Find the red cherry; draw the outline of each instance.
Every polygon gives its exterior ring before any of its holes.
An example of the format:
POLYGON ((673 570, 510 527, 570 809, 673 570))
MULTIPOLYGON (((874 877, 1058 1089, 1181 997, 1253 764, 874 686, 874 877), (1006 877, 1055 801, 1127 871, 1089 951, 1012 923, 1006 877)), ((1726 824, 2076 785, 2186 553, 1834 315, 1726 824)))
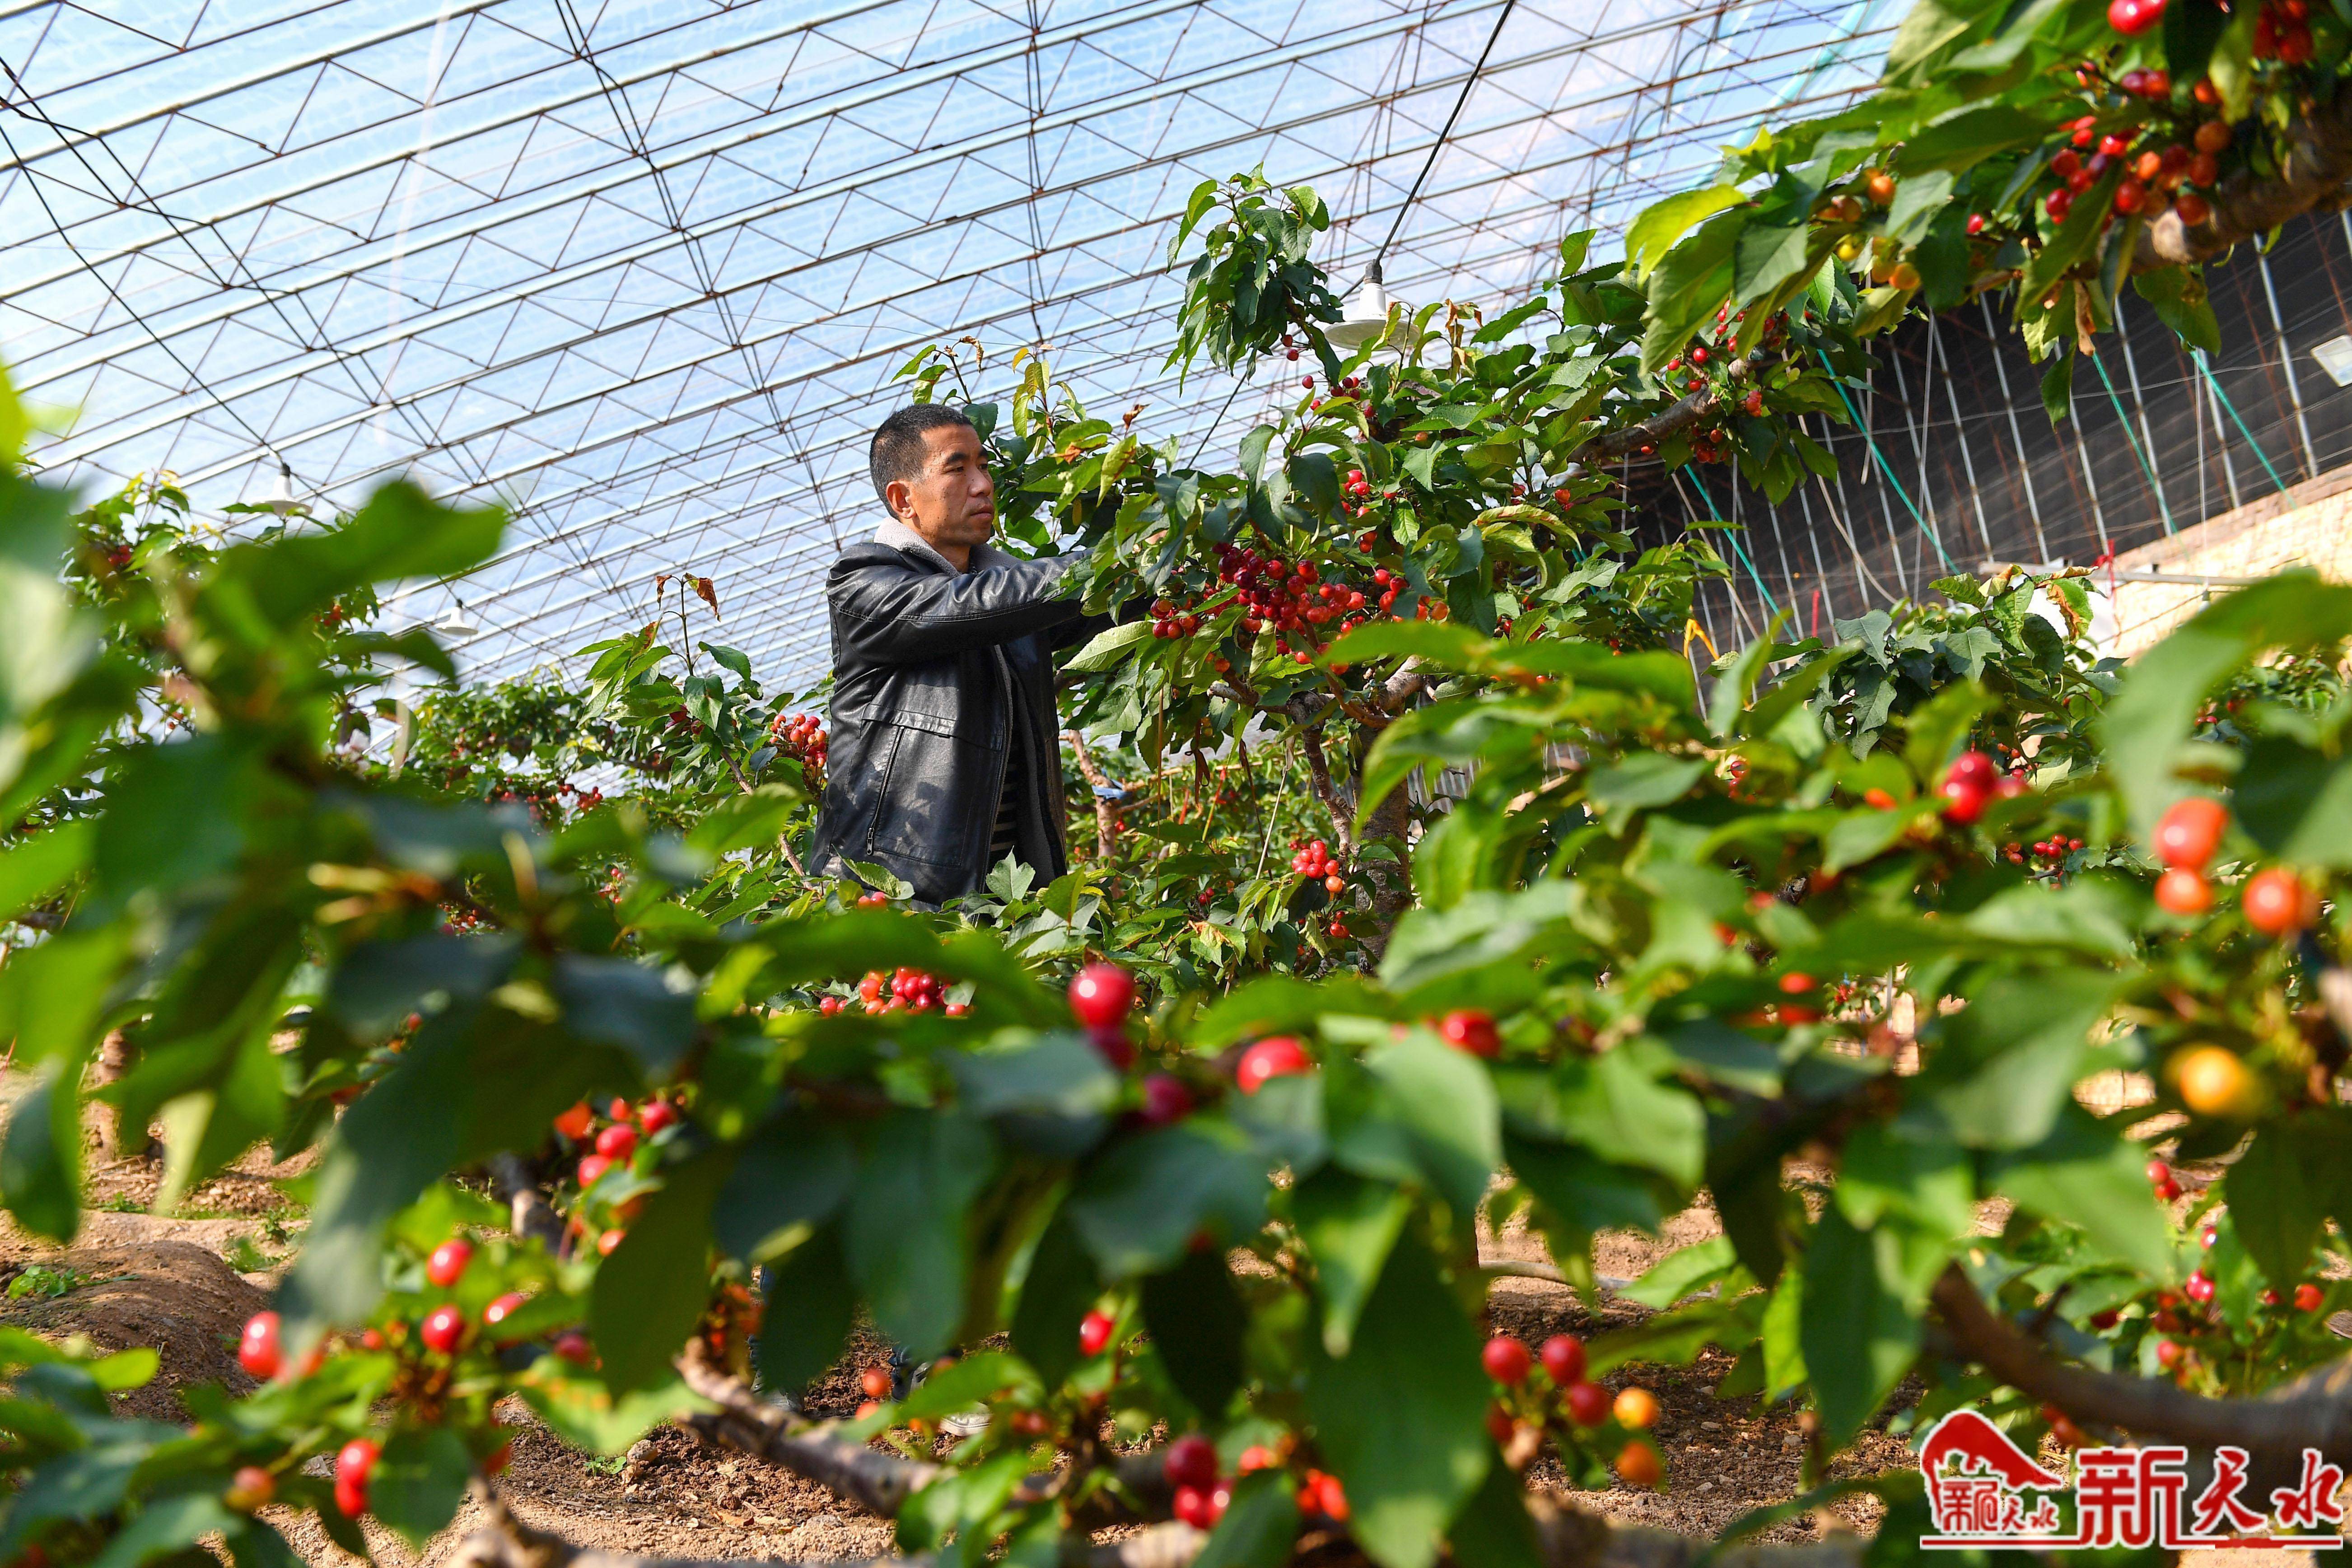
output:
POLYGON ((645 1136, 649 1138, 677 1122, 680 1116, 675 1106, 665 1100, 653 1100, 641 1108, 638 1123, 645 1136))
POLYGON ((2189 916, 2205 912, 2212 904, 2212 891, 2202 876, 2195 870, 2175 866, 2160 875, 2155 889, 2155 900, 2161 909, 2177 915, 2189 916))
POLYGON ((2160 1186, 2171 1179, 2171 1170, 2163 1160, 2150 1160, 2146 1167, 2145 1174, 2151 1185, 2160 1186))
POLYGON ((2321 1288, 2315 1283, 2307 1281, 2297 1285, 2294 1293, 2294 1304, 2297 1310, 2308 1312, 2317 1310, 2322 1303, 2324 1297, 2321 1288))
POLYGON ((2184 1348, 2175 1341, 2167 1339, 2158 1341, 2156 1349, 2156 1355, 2159 1366, 2167 1370, 2172 1369, 2181 1359, 2184 1348))
POLYGON ((1167 1125, 1181 1120, 1194 1108, 1192 1094, 1182 1081, 1169 1074, 1152 1074, 1146 1078, 1142 1086, 1142 1117, 1146 1123, 1156 1126, 1167 1125))
POLYGON ((608 1118, 614 1122, 628 1122, 633 1119, 634 1109, 628 1100, 623 1098, 616 1097, 610 1101, 608 1108, 608 1118))
POLYGON ((1482 1009, 1457 1009, 1445 1015, 1440 1022, 1438 1033, 1448 1044, 1470 1055, 1491 1059, 1500 1055, 1501 1044, 1492 1016, 1482 1009))
POLYGON ((1570 1417, 1577 1425, 1589 1427, 1597 1426, 1609 1417, 1613 1397, 1604 1386, 1590 1382, 1579 1382, 1570 1385, 1564 1396, 1566 1407, 1570 1417))
POLYGON ((593 1112, 584 1100, 576 1103, 553 1120, 552 1125, 555 1131, 576 1142, 585 1139, 593 1127, 593 1112))
POLYGON ((1201 1531, 1213 1530, 1215 1521, 1215 1514, 1210 1492, 1206 1489, 1186 1485, 1176 1488, 1172 1502, 1172 1510, 1177 1520, 1201 1531))
POLYGON ((1482 1352, 1482 1363, 1490 1376, 1506 1384, 1517 1384, 1526 1378, 1533 1363, 1533 1357, 1525 1343, 1511 1336, 1497 1336, 1488 1341, 1482 1352))
POLYGON ((597 1153, 616 1163, 626 1162, 633 1156, 638 1142, 637 1129, 626 1122, 616 1122, 598 1134, 595 1145, 597 1153))
POLYGON ((1556 1385, 1565 1389, 1582 1381, 1587 1364, 1585 1347, 1580 1340, 1572 1336, 1562 1334, 1549 1337, 1543 1342, 1539 1352, 1542 1365, 1556 1385))
POLYGON ((420 1338, 428 1349, 443 1354, 454 1353, 462 1342, 468 1326, 465 1313, 454 1304, 444 1304, 428 1312, 420 1328, 420 1338))
POLYGON ((1980 751, 1969 750, 1963 752, 1954 760, 1947 771, 1946 778, 1962 780, 1981 790, 1990 790, 1999 780, 2001 772, 1990 755, 1980 751))
POLYGON ((1083 968, 1068 986, 1068 999, 1073 1015, 1081 1025, 1091 1030, 1115 1028, 1124 1024, 1131 1009, 1135 994, 1134 979, 1123 967, 1108 963, 1095 963, 1083 968))
POLYGON ((582 1158, 577 1168, 577 1181, 583 1191, 593 1185, 598 1179, 613 1168, 614 1161, 602 1153, 593 1153, 582 1158))
POLYGON ((2211 1278, 2200 1269, 2190 1273, 2184 1285, 2184 1292, 2190 1300, 2200 1304, 2210 1301, 2215 1294, 2216 1287, 2211 1278))
POLYGON ((1082 1354, 1090 1357, 1100 1354, 1109 1345, 1115 1327, 1115 1320, 1108 1313, 1096 1310, 1088 1312, 1082 1321, 1079 1331, 1079 1343, 1082 1354))
POLYGON ((1817 983, 1812 975, 1800 972, 1788 972, 1780 976, 1777 983, 1779 989, 1782 994, 1794 996, 1812 992, 1817 983))
POLYGON ((1939 791, 1945 802, 1942 813, 1945 819, 1959 826, 1972 825, 1982 816, 1988 799, 1988 791, 1963 779, 1952 777, 1945 780, 1939 791))
POLYGON ((1189 1434, 1170 1444, 1163 1457, 1163 1473, 1171 1486, 1198 1488, 1203 1490, 1213 1487, 1219 1476, 1218 1458, 1213 1445, 1203 1435, 1189 1434))
POLYGON ((473 1244, 462 1238, 453 1238, 438 1246, 429 1256, 425 1270, 428 1280, 436 1287, 446 1289, 454 1285, 467 1268, 474 1254, 473 1244))
POLYGON ((551 1349, 558 1358, 580 1366, 593 1366, 596 1360, 593 1347, 586 1335, 577 1331, 567 1331, 558 1335, 551 1342, 551 1349))
POLYGON ((528 1298, 522 1293, 509 1291, 493 1300, 485 1309, 483 1318, 485 1324, 495 1329, 526 1304, 528 1298))
POLYGON ((282 1363, 279 1315, 274 1311, 263 1311, 252 1317, 243 1330, 238 1354, 240 1364, 256 1378, 266 1380, 277 1376, 282 1363))
POLYGON ((1235 1069, 1235 1082, 1244 1094, 1255 1094, 1267 1080, 1276 1078, 1311 1071, 1312 1062, 1300 1041, 1292 1037, 1279 1036, 1259 1040, 1244 1050, 1235 1069))
POLYGON ((2242 896, 2246 921, 2258 931, 2273 937, 2283 937, 2299 931, 2307 923, 2309 893, 2295 873, 2284 868, 2272 867, 2255 874, 2246 884, 2242 896))
POLYGON ((366 1438, 354 1438, 345 1444, 337 1454, 335 1464, 335 1500, 338 1507, 346 1516, 355 1518, 366 1512, 368 1484, 381 1451, 377 1443, 366 1438))

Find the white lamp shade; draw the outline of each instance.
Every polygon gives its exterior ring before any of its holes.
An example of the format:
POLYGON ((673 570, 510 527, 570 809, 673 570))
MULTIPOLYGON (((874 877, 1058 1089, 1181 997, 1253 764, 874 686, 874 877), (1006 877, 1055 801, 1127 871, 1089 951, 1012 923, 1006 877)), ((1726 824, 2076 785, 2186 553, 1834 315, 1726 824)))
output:
POLYGON ((284 517, 302 509, 303 504, 293 493, 289 469, 282 462, 272 479, 268 492, 252 504, 284 517))
POLYGON ((1346 299, 1342 321, 1326 329, 1326 337, 1336 346, 1351 353, 1380 337, 1389 325, 1391 301, 1381 280, 1369 277, 1346 299))

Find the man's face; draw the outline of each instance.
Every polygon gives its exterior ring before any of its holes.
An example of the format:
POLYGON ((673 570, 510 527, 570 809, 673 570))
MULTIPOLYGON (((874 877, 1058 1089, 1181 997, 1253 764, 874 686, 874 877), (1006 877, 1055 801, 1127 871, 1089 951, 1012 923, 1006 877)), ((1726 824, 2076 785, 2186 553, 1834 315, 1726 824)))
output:
POLYGON ((920 474, 912 481, 893 481, 885 491, 892 512, 934 546, 966 550, 989 541, 994 530, 993 481, 976 432, 969 426, 956 425, 925 430, 926 458, 920 474))

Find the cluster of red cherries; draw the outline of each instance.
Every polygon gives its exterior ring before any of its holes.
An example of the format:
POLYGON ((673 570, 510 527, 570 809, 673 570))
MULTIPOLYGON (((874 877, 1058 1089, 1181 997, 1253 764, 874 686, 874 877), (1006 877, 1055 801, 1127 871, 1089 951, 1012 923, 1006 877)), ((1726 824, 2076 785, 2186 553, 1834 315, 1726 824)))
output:
MULTIPOLYGON (((942 977, 912 966, 900 966, 891 973, 870 971, 862 977, 857 994, 864 1011, 876 1015, 902 1011, 915 1013, 939 1011, 950 1017, 963 1016, 970 1011, 967 1004, 946 1000, 947 983, 942 977)), ((827 995, 820 1001, 820 1012, 828 1016, 840 1013, 844 1005, 841 998, 827 995)))
POLYGON ((800 762, 812 785, 821 786, 825 763, 828 741, 827 732, 818 717, 809 714, 778 715, 771 722, 770 736, 781 752, 800 762))
MULTIPOLYGON (((2151 838, 2151 848, 2167 868, 2158 880, 2154 896, 2159 907, 2175 915, 2192 916, 2206 912, 2214 904, 2213 891, 2205 873, 2221 844, 2230 819, 2227 806, 2208 796, 2189 796, 2168 807, 2151 838)), ((2241 907, 2246 921, 2257 932, 2274 939, 2293 936, 2316 921, 2320 912, 2320 897, 2295 871, 2275 865, 2252 874, 2241 889, 2241 907)))
MULTIPOLYGON (((1244 637, 1255 637, 1269 623, 1277 630, 1276 650, 1292 654, 1287 636, 1317 636, 1312 630, 1337 622, 1343 632, 1367 620, 1365 594, 1340 582, 1324 582, 1315 563, 1304 560, 1293 564, 1242 546, 1221 542, 1217 547, 1220 582, 1235 586, 1237 597, 1246 607, 1239 626, 1244 637)), ((1311 656, 1303 648, 1293 654, 1298 663, 1311 663, 1311 656)), ((1394 603, 1392 587, 1382 607, 1394 603)), ((1227 597, 1211 609, 1222 608, 1233 599, 1227 597)))
MULTIPOLYGON (((1710 376, 1738 363, 1729 350, 1745 320, 1746 310, 1732 311, 1727 305, 1718 309, 1709 340, 1692 346, 1685 354, 1670 359, 1664 370, 1669 378, 1689 372, 1682 380, 1683 390, 1696 394, 1710 386, 1710 376)), ((1724 460, 1723 430, 1703 426, 1690 434, 1693 457, 1699 461, 1712 463, 1724 460)), ((1751 383, 1735 398, 1718 394, 1724 403, 1733 403, 1748 416, 1761 416, 1767 410, 1763 387, 1751 383)), ((1759 346, 1769 347, 1780 341, 1782 318, 1776 317, 1762 334, 1759 346)), ((1860 199, 1847 195, 1838 200, 1853 205, 1853 216, 1845 221, 1858 221, 1861 216, 1860 199)), ((1564 509, 1573 503, 1568 491, 1555 492, 1564 509)), ((1832 203, 1832 216, 1845 211, 1832 203)), ((1643 447, 1641 453, 1647 456, 1652 448, 1643 447)))
MULTIPOLYGON (((2257 58, 2274 58, 2288 66, 2304 65, 2313 58, 2315 45, 2308 21, 2310 11, 2308 0, 2275 0, 2264 5, 2256 19, 2252 48, 2257 58)), ((2161 0, 2155 0, 2158 9, 2161 11, 2161 0)))
MULTIPOLYGON (((2155 135, 2143 142, 2136 152, 2130 136, 2115 132, 2099 132, 2096 115, 2085 115, 2071 123, 2071 147, 2061 150, 2049 163, 2050 173, 2060 183, 2044 197, 2044 209, 2053 222, 2064 222, 2074 201, 2121 163, 2126 172, 2111 198, 2116 215, 2160 214, 2168 202, 2184 224, 2201 223, 2210 215, 2209 200, 2190 187, 2211 187, 2220 177, 2219 154, 2231 145, 2232 133, 2228 123, 2216 118, 2198 124, 2188 145, 2155 135)), ((2160 100, 2169 97, 2170 84, 2163 71, 2127 72, 2122 84, 2126 91, 2160 100)))
POLYGON ((1296 873, 1324 883, 1327 891, 1335 896, 1346 889, 1346 880, 1330 855, 1326 841, 1316 839, 1308 842, 1292 841, 1294 851, 1292 865, 1296 873))
MULTIPOLYGON (((1655 1396, 1645 1388, 1632 1385, 1614 1394, 1589 1377, 1586 1346, 1573 1335, 1551 1335, 1536 1352, 1514 1336, 1496 1335, 1481 1351, 1484 1369, 1506 1392, 1488 1410, 1488 1428, 1500 1448, 1520 1467, 1530 1458, 1545 1426, 1555 1424, 1590 1430, 1612 1419, 1629 1434, 1652 1427, 1661 1411, 1655 1396), (1529 1383, 1539 1362, 1549 1385, 1529 1383)), ((1612 1463, 1621 1478, 1633 1486, 1654 1487, 1664 1475, 1660 1458, 1651 1443, 1635 1436, 1625 1443, 1612 1463)))
POLYGON ((1952 762, 1938 787, 1944 819, 1963 826, 1979 821, 1992 800, 2025 795, 2031 784, 2021 773, 2003 772, 1987 752, 1969 749, 1952 762))
POLYGON ((2062 864, 2068 854, 2086 847, 2084 840, 2061 835, 2035 842, 2029 846, 2014 842, 2002 846, 2001 853, 2011 863, 2022 865, 2030 863, 2037 869, 2049 869, 2062 864))
MULTIPOLYGON (((404 1349, 412 1340, 426 1353, 440 1359, 439 1373, 446 1381, 447 1363, 476 1340, 478 1327, 463 1307, 445 1300, 434 1306, 414 1326, 397 1318, 382 1329, 369 1328, 357 1336, 358 1348, 370 1352, 404 1349)), ((267 1310, 249 1318, 241 1333, 237 1355, 241 1367, 262 1381, 310 1377, 323 1367, 328 1351, 323 1340, 297 1362, 284 1353, 280 1314, 267 1310)), ((383 1448, 375 1439, 363 1436, 351 1439, 340 1448, 333 1465, 335 1503, 343 1515, 355 1519, 368 1511, 370 1484, 383 1448)), ((428 1284, 439 1290, 454 1289, 476 1258, 475 1244, 462 1237, 453 1237, 436 1247, 426 1258, 425 1272, 428 1284)), ((245 1512, 270 1502, 277 1493, 276 1477, 261 1466, 247 1466, 235 1472, 224 1500, 245 1512)), ((501 1346, 513 1342, 498 1338, 495 1331, 528 1302, 521 1292, 508 1291, 484 1307, 478 1326, 501 1346)), ((556 1355, 576 1365, 593 1365, 595 1356, 585 1336, 574 1329, 557 1335, 550 1346, 556 1355)), ((505 1468, 511 1455, 510 1439, 482 1460, 483 1473, 495 1476, 505 1468)))

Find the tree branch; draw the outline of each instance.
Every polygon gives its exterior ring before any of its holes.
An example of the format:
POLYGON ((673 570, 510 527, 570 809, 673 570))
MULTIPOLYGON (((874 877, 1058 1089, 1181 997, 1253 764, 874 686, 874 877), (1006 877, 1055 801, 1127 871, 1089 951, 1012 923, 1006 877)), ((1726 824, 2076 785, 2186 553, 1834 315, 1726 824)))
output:
POLYGON ((2298 1475, 2304 1448, 2314 1448, 2339 1466, 2352 1461, 2352 1359, 2320 1367, 2255 1399, 2215 1400, 2187 1393, 2168 1382, 2109 1373, 2059 1362, 2040 1342, 1988 1306, 1960 1268, 1949 1266, 1932 1289, 1931 1301, 1959 1351, 2002 1381, 2031 1396, 2057 1405, 2075 1419, 2139 1436, 2165 1438, 2204 1451, 2224 1445, 2243 1448, 2269 1472, 2298 1475))
POLYGON ((564 1256, 565 1226, 541 1193, 521 1159, 512 1152, 502 1152, 493 1155, 488 1163, 494 1190, 510 1205, 510 1232, 519 1239, 539 1239, 551 1258, 564 1256))
POLYGON ((2267 232, 2293 217, 2321 208, 2345 206, 2352 176, 2352 94, 2339 93, 2332 104, 2317 105, 2290 120, 2284 137, 2285 151, 2279 175, 2259 178, 2249 169, 2241 169, 2222 180, 2212 195, 2210 215, 2203 223, 2189 226, 2169 211, 2141 230, 2130 265, 2134 272, 2213 259, 2237 244, 2267 232))
POLYGON ((710 1367, 702 1357, 690 1352, 677 1358, 676 1365, 689 1390, 719 1408, 717 1413, 689 1416, 687 1423, 707 1440, 740 1449, 823 1486, 883 1517, 895 1517, 908 1498, 945 1473, 940 1467, 878 1452, 862 1442, 833 1436, 830 1423, 793 1429, 790 1406, 760 1402, 741 1381, 710 1367))
POLYGON ((1071 745, 1081 774, 1097 792, 1094 800, 1097 834, 1097 852, 1099 859, 1108 863, 1115 854, 1117 818, 1112 803, 1098 792, 1109 786, 1094 762, 1082 734, 1071 730, 1064 734, 1071 745))
MULTIPOLYGON (((1722 406, 1711 386, 1691 394, 1645 421, 1593 437, 1570 453, 1570 463, 1580 468, 1632 452, 1646 443, 1654 446, 1673 435, 1704 422, 1722 406)), ((1779 356, 1759 349, 1732 362, 1728 371, 1737 379, 1760 370, 1779 356)))

